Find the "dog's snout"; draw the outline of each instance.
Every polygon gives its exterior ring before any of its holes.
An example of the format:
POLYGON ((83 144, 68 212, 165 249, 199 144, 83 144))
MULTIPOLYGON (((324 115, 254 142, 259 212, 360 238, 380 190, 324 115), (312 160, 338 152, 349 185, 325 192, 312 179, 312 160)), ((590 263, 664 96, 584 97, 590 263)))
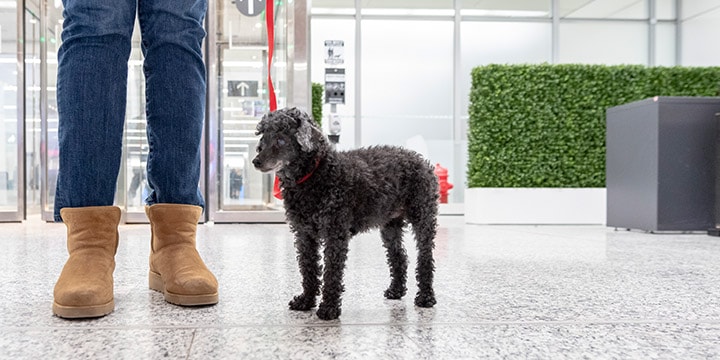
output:
POLYGON ((260 160, 256 157, 252 160, 252 163, 256 168, 260 166, 261 164, 260 160))

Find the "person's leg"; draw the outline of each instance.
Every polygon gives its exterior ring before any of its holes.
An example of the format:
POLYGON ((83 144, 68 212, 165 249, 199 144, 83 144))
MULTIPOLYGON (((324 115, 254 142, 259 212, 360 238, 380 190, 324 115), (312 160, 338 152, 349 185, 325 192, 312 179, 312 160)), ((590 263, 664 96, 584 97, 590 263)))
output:
POLYGON ((147 201, 149 205, 160 203, 186 204, 204 207, 204 202, 198 188, 200 172, 200 147, 205 114, 206 78, 201 46, 205 33, 203 25, 207 4, 206 0, 138 0, 138 13, 142 35, 142 49, 145 56, 144 68, 146 79, 147 117, 147 135, 150 148, 147 165, 148 181, 151 191, 147 201))
POLYGON ((53 313, 64 318, 98 317, 110 313, 114 308, 113 284, 114 258, 118 243, 118 225, 121 213, 119 208, 112 206, 120 161, 126 96, 127 62, 130 51, 130 42, 135 15, 135 2, 131 0, 64 0, 64 16, 63 41, 58 54, 58 87, 59 139, 60 161, 55 200, 54 217, 56 221, 63 221, 67 227, 67 245, 69 256, 54 288, 53 313))
POLYGON ((127 64, 131 47, 131 39, 136 10, 135 0, 64 0, 64 25, 62 34, 63 42, 58 53, 57 97, 59 121, 59 170, 55 198, 54 217, 56 221, 63 221, 59 211, 64 207, 108 206, 113 204, 122 150, 122 136, 126 106, 127 64))
POLYGON ((142 33, 142 45, 145 61, 149 155, 147 167, 148 180, 151 191, 147 199, 146 213, 150 221, 152 232, 149 277, 149 288, 163 292, 165 300, 175 304, 189 306, 214 304, 218 302, 218 281, 205 265, 196 249, 196 227, 204 206, 198 187, 200 171, 200 147, 205 111, 205 68, 202 55, 201 46, 205 34, 203 23, 207 5, 206 0, 138 0, 138 16, 142 33))
POLYGON ((141 168, 134 168, 132 169, 133 175, 128 190, 128 199, 133 199, 137 193, 137 191, 140 187, 142 181, 143 169, 141 168))

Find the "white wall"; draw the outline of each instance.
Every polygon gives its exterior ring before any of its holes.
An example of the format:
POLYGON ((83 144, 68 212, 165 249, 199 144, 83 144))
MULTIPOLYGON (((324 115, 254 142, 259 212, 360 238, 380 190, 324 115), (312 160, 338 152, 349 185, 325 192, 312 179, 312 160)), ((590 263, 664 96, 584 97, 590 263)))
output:
POLYGON ((681 15, 683 19, 686 19, 698 16, 703 14, 714 8, 718 8, 720 4, 717 0, 681 0, 681 15))
POLYGON ((362 145, 389 144, 404 145, 409 138, 420 135, 426 140, 452 140, 452 113, 453 23, 449 21, 409 21, 387 20, 363 20, 362 59, 362 114, 363 118, 362 135, 362 145))
POLYGON ((717 39, 720 39, 720 2, 717 0, 684 0, 682 4, 681 14, 682 18, 681 29, 682 33, 681 38, 681 65, 688 66, 720 66, 720 45, 717 39))
POLYGON ((638 22, 617 22, 583 21, 561 23, 559 30, 559 63, 605 64, 610 65, 629 64, 647 65, 648 61, 648 27, 646 23, 638 22))
POLYGON ((677 42, 675 41, 676 33, 676 25, 673 23, 658 23, 656 27, 656 37, 655 60, 655 66, 672 66, 676 65, 676 52, 677 42))

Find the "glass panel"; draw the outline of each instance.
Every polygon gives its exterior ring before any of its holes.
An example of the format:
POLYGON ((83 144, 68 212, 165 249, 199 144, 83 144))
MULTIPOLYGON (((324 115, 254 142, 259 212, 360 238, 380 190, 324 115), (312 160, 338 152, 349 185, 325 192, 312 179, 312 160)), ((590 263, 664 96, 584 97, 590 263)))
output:
POLYGON ((412 15, 435 16, 450 16, 454 15, 453 0, 404 0, 384 1, 362 0, 361 5, 361 13, 364 15, 412 15))
POLYGON ((561 18, 583 18, 606 19, 648 19, 648 2, 645 0, 610 0, 596 1, 574 0, 559 0, 559 9, 561 18))
POLYGON ((569 22, 560 24, 559 35, 559 63, 614 64, 633 64, 648 65, 648 28, 647 23, 595 21, 569 22))
MULTIPOLYGON (((355 64, 355 21, 351 19, 313 19, 311 25, 313 30, 311 34, 311 75, 313 83, 318 83, 324 86, 325 78, 325 68, 334 67, 345 69, 345 104, 336 105, 337 111, 341 124, 341 130, 337 150, 345 150, 355 148, 355 86, 356 82, 355 75, 356 71, 355 64), (324 42, 330 40, 343 41, 342 64, 332 65, 326 64, 327 52, 324 42)), ((328 118, 331 109, 330 105, 324 104, 322 124, 325 134, 329 133, 328 118)))
POLYGON ((25 111, 26 143, 25 147, 27 188, 26 197, 26 207, 28 215, 41 213, 43 220, 51 221, 58 167, 58 144, 57 133, 58 123, 56 93, 57 55, 61 40, 62 14, 62 4, 58 1, 46 4, 46 19, 41 19, 38 3, 26 2, 25 21, 25 111), (44 23, 45 29, 41 28, 44 23))
POLYGON ((355 15, 355 0, 313 0, 311 4, 312 7, 311 12, 314 15, 322 14, 333 15, 355 15))
POLYGON ((39 11, 36 4, 28 2, 25 11, 25 88, 25 105, 26 141, 25 145, 27 190, 26 201, 26 210, 28 215, 40 213, 41 193, 41 171, 45 171, 41 165, 41 135, 40 92, 40 39, 41 33, 39 11))
POLYGON ((458 192, 464 179, 453 177, 455 158, 453 138, 453 90, 453 21, 408 21, 386 20, 363 20, 362 27, 362 123, 362 146, 381 144, 404 146, 422 153, 434 164, 439 163, 449 170, 451 183, 458 184, 453 192, 458 192), (397 32, 397 28, 402 28, 404 32, 397 32))
MULTIPOLYGON (((720 34, 720 6, 711 11, 697 12, 698 16, 687 19, 682 22, 681 48, 682 54, 682 64, 677 65, 690 66, 718 66, 718 59, 720 59, 720 47, 715 45, 717 39, 720 34)), ((683 4, 689 3, 686 0, 683 4)))
POLYGON ((676 25, 673 23, 658 23, 656 27, 656 66, 676 66, 676 25))
MULTIPOLYGON (((691 1, 680 1, 681 8, 680 12, 683 20, 705 15, 713 12, 719 8, 718 1, 716 0, 695 0, 691 1)), ((715 16, 717 19, 717 14, 715 16)))
POLYGON ((551 15, 551 0, 538 0, 534 1, 520 0, 497 0, 479 1, 461 0, 461 15, 468 16, 506 17, 545 17, 549 18, 551 15))
POLYGON ((19 211, 18 200, 19 161, 18 144, 20 140, 18 132, 18 87, 19 89, 17 62, 18 40, 17 27, 17 7, 15 2, 9 2, 8 6, 0 8, 0 34, 1 38, 0 47, 0 89, 2 93, 0 100, 2 108, 0 115, 0 139, 3 144, 3 154, 0 158, 0 211, 19 211))
POLYGON ((125 202, 128 212, 135 212, 144 213, 145 198, 149 195, 149 188, 147 182, 146 167, 149 147, 146 134, 145 83, 143 68, 144 58, 141 51, 141 41, 139 25, 136 20, 135 28, 133 32, 132 46, 128 66, 128 77, 127 100, 124 140, 125 147, 124 151, 125 167, 118 176, 124 177, 123 181, 118 181, 118 186, 123 186, 128 190, 120 189, 119 194, 125 194, 125 202))
POLYGON ((674 20, 676 17, 676 0, 656 0, 656 18, 662 20, 674 20))
MULTIPOLYGON (((271 195, 272 185, 272 175, 259 173, 252 166, 251 161, 254 156, 258 138, 254 133, 257 123, 268 110, 267 57, 267 35, 264 13, 251 17, 240 13, 234 3, 223 2, 223 11, 219 11, 218 28, 218 100, 217 107, 220 132, 220 148, 218 172, 219 179, 219 208, 223 210, 263 210, 275 207, 276 201, 271 195)), ((272 77, 279 108, 286 107, 287 79, 287 45, 286 32, 278 29, 285 29, 286 6, 276 6, 275 11, 275 49, 273 61, 272 77)))
POLYGON ((222 158, 221 177, 221 209, 243 205, 254 206, 263 206, 267 200, 266 176, 254 170, 251 163, 257 143, 257 138, 254 134, 257 123, 267 111, 266 87, 263 62, 267 54, 265 50, 248 48, 244 49, 240 48, 226 49, 222 52, 222 74, 219 82, 220 92, 219 116, 222 134, 221 139, 222 158))
POLYGON ((58 51, 61 44, 62 18, 62 4, 59 0, 47 3, 48 16, 46 34, 47 63, 42 70, 46 72, 46 82, 47 110, 46 108, 47 120, 46 148, 47 164, 46 201, 44 209, 45 214, 52 213, 54 201, 59 163, 58 129, 57 96, 57 81, 58 51))

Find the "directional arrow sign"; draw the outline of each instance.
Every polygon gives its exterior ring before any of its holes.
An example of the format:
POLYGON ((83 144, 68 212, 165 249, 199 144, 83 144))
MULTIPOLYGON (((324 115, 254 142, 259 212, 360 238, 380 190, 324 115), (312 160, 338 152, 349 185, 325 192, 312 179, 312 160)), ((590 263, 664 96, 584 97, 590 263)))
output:
POLYGON ((244 82, 240 82, 240 83, 236 85, 236 89, 239 89, 240 91, 240 96, 242 97, 247 96, 246 93, 250 86, 246 83, 244 82))
POLYGON ((258 81, 240 80, 228 80, 228 97, 258 97, 258 89, 259 83, 258 81))

